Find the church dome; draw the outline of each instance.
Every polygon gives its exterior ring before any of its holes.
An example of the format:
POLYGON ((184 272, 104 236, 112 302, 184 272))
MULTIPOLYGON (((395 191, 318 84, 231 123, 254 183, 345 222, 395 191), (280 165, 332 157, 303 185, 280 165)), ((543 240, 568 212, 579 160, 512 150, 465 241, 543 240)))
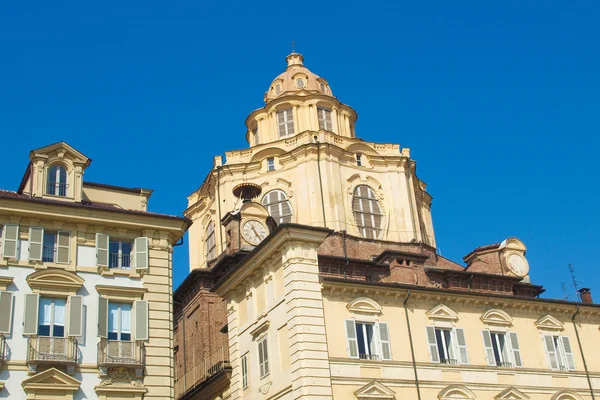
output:
POLYGON ((277 98, 288 95, 297 95, 322 94, 332 96, 328 82, 324 79, 313 73, 303 65, 304 58, 300 53, 293 52, 285 58, 288 65, 285 71, 274 79, 265 95, 265 104, 277 98))

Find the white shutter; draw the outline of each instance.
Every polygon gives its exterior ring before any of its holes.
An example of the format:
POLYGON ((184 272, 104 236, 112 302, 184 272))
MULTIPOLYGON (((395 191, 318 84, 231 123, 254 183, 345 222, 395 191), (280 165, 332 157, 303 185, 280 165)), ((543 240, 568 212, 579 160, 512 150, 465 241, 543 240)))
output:
POLYGON ((67 264, 70 262, 70 232, 64 231, 57 231, 57 244, 56 263, 67 264))
POLYGON ((104 297, 99 297, 98 318, 98 336, 102 338, 107 338, 108 330, 108 299, 104 297))
POLYGON ((521 367, 523 366, 517 335, 515 332, 510 332, 508 335, 512 352, 512 358, 515 366, 517 367, 521 367))
POLYGON ((426 326, 426 334, 428 342, 429 353, 430 357, 430 361, 434 363, 439 363, 440 360, 435 333, 435 328, 432 326, 426 326))
POLYGON ((24 314, 23 331, 23 335, 37 335, 38 323, 39 301, 39 294, 33 294, 25 294, 25 305, 24 314))
POLYGON ((4 291, 0 291, 0 333, 10 335, 11 331, 12 314, 14 297, 12 292, 4 291))
POLYGON ((4 258, 9 258, 16 259, 17 257, 18 245, 19 225, 7 224, 4 226, 4 230, 2 238, 2 249, 4 258))
POLYGON ((358 351, 358 346, 356 330, 355 321, 353 320, 345 320, 348 354, 350 358, 359 358, 358 351))
POLYGON ((148 248, 148 237, 140 237, 135 239, 134 250, 134 263, 135 269, 148 269, 149 260, 148 253, 149 253, 148 248))
POLYGON ((378 323, 379 339, 380 349, 380 353, 381 359, 386 360, 392 360, 388 325, 385 323, 378 323))
POLYGON ((574 358, 573 355, 572 350, 569 339, 570 338, 562 336, 564 337, 561 337, 562 341, 563 348, 564 350, 567 363, 567 366, 569 370, 574 370, 575 368, 574 358))
POLYGON ((496 362, 492 345, 490 331, 488 330, 483 330, 482 333, 483 342, 486 355, 487 364, 489 365, 496 366, 496 362))
POLYGON ((558 363, 556 351, 553 340, 553 336, 549 335, 544 335, 543 337, 544 345, 550 368, 553 369, 558 369, 558 363))
POLYGON ((29 227, 29 260, 35 260, 42 261, 44 228, 38 227, 29 227))
POLYGON ((149 331, 148 300, 139 300, 134 302, 135 319, 134 323, 135 328, 134 335, 134 340, 144 341, 149 339, 149 331))
POLYGON ((96 250, 97 266, 102 267, 108 267, 109 263, 109 236, 105 234, 100 233, 96 233, 96 250))
POLYGON ((67 336, 74 337, 83 337, 83 296, 74 295, 68 297, 68 325, 67 336))
POLYGON ((456 340, 455 339, 459 361, 462 364, 469 364, 465 337, 463 329, 457 328, 454 329, 454 333, 456 340))

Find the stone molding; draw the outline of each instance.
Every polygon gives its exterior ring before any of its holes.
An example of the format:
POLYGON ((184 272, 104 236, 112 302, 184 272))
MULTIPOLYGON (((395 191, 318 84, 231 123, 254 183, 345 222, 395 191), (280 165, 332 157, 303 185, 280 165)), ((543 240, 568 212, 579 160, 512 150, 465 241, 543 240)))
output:
POLYGON ((84 280, 75 273, 59 269, 47 269, 35 272, 27 276, 26 281, 34 293, 58 295, 65 297, 69 295, 75 295, 78 290, 82 287, 84 280))

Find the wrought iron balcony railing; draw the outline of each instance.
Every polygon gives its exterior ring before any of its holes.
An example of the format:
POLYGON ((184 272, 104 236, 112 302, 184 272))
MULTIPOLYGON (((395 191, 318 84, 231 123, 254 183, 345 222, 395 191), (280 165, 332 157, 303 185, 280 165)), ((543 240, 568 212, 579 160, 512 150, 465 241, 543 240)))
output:
POLYGON ((98 349, 97 353, 98 357, 98 365, 103 367, 120 366, 143 367, 145 364, 145 348, 143 342, 131 341, 125 341, 101 339, 101 340, 98 344, 98 349))
POLYGON ((63 196, 63 197, 67 195, 67 191, 68 185, 67 183, 63 183, 51 181, 48 181, 47 186, 47 194, 59 196, 63 196))
POLYGON ((229 353, 227 347, 222 347, 193 367, 175 380, 175 398, 178 399, 191 389, 194 388, 210 378, 212 376, 220 372, 231 368, 229 360, 229 353))
POLYGON ((380 359, 378 355, 372 354, 361 354, 359 355, 360 359, 367 360, 373 360, 377 361, 380 359))
POLYGON ((127 269, 127 270, 131 269, 131 261, 132 257, 130 254, 126 254, 110 253, 109 256, 109 268, 127 269))
POLYGON ((78 343, 76 339, 72 337, 58 337, 36 336, 30 336, 28 340, 27 363, 31 372, 35 372, 38 364, 55 364, 66 365, 69 373, 73 372, 78 360, 78 343))
POLYGON ((457 365, 459 364, 458 360, 454 359, 444 359, 443 357, 440 361, 441 364, 457 365))
POLYGON ((513 366, 514 365, 510 362, 497 362, 497 366, 501 367, 512 368, 513 366))

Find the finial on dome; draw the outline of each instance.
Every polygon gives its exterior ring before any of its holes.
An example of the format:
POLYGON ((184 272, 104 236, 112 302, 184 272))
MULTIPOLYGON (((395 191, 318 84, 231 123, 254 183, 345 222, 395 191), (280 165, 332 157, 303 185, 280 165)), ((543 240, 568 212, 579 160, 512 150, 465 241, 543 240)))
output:
POLYGON ((295 66, 293 65, 298 65, 302 66, 304 58, 301 54, 297 53, 295 51, 286 57, 287 64, 288 62, 288 67, 295 66))

